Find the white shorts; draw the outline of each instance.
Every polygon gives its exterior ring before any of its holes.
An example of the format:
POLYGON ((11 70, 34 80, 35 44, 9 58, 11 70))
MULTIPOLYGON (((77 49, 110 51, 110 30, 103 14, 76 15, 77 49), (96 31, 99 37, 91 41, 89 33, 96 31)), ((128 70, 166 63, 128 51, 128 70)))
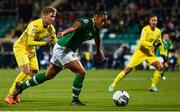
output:
POLYGON ((76 53, 75 53, 70 49, 66 47, 62 47, 57 44, 56 44, 53 49, 53 53, 52 57, 50 61, 53 65, 54 64, 59 67, 63 68, 65 64, 66 64, 74 60, 78 60, 76 53))
POLYGON ((163 63, 164 61, 165 60, 161 57, 157 57, 160 62, 163 63))

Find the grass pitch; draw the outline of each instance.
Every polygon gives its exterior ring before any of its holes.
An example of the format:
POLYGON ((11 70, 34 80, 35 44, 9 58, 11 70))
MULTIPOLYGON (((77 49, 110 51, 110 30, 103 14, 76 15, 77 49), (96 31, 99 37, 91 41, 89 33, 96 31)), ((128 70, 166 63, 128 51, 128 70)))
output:
POLYGON ((26 111, 85 111, 118 111, 122 110, 131 111, 141 111, 154 110, 158 111, 163 110, 180 110, 180 72, 168 72, 167 76, 167 80, 163 81, 161 80, 158 85, 160 92, 158 93, 153 93, 148 91, 151 83, 151 78, 153 74, 153 71, 134 71, 122 80, 116 90, 126 90, 130 96, 130 100, 128 105, 124 107, 119 107, 115 106, 112 100, 112 96, 114 92, 107 92, 107 88, 108 86, 119 72, 121 70, 97 70, 87 71, 86 77, 82 91, 80 97, 81 101, 86 103, 87 106, 80 107, 74 106, 76 107, 70 105, 71 99, 71 89, 74 76, 72 72, 65 70, 61 72, 52 80, 46 82, 38 86, 30 88, 24 91, 21 97, 21 103, 17 105, 9 105, 4 102, 4 99, 6 95, 8 90, 12 83, 14 79, 19 72, 15 70, 7 69, 5 70, 0 70, 0 111, 19 111, 17 110, 26 111))

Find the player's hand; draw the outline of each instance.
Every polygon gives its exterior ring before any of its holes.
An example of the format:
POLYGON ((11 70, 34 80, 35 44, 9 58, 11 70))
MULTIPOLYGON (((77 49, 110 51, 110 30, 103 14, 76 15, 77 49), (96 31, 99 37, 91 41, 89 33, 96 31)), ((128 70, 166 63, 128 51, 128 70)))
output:
POLYGON ((153 44, 153 46, 157 48, 158 47, 162 44, 158 41, 155 41, 153 44))
POLYGON ((65 34, 63 32, 59 32, 57 36, 58 40, 59 39, 65 34))
POLYGON ((49 37, 49 41, 53 41, 54 37, 54 35, 50 35, 49 37))
POLYGON ((168 62, 164 62, 163 65, 164 68, 168 68, 168 62))
POLYGON ((105 56, 102 50, 97 50, 96 54, 97 58, 101 60, 102 61, 106 60, 105 59, 105 56))
POLYGON ((46 44, 47 45, 51 42, 53 41, 54 37, 55 36, 51 35, 48 37, 48 40, 46 44))

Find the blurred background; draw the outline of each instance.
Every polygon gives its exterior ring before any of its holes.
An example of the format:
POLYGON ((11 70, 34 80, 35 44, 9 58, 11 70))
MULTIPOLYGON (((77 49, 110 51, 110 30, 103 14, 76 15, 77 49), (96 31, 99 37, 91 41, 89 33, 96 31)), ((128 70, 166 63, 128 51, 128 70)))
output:
MULTIPOLYGON (((0 68, 17 68, 17 64, 12 51, 14 41, 20 36, 27 26, 29 22, 40 17, 41 9, 45 6, 52 6, 56 8, 58 12, 55 25, 57 32, 61 31, 69 27, 74 23, 76 19, 84 17, 92 17, 93 12, 96 6, 103 2, 105 3, 108 14, 108 20, 106 25, 101 31, 100 38, 101 36, 104 51, 106 56, 106 62, 100 62, 97 60, 95 55, 96 51, 95 45, 93 40, 85 43, 78 49, 79 58, 87 70, 96 69, 123 69, 127 64, 129 60, 135 49, 137 43, 140 37, 141 30, 148 18, 148 13, 153 13, 157 15, 159 20, 158 25, 162 32, 168 34, 170 40, 172 44, 168 58, 168 61, 170 66, 170 70, 180 70, 180 20, 179 22, 180 14, 180 0, 0 0, 0 68)), ((40 69, 46 69, 52 54, 52 45, 42 47, 37 47, 37 54, 39 62, 40 69)), ((138 66, 138 69, 150 69, 146 64, 141 64, 143 65, 138 66)))

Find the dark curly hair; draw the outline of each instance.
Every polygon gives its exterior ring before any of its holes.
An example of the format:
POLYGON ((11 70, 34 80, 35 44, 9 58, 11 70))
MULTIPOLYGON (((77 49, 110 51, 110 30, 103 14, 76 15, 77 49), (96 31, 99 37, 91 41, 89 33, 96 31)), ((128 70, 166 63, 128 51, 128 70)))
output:
POLYGON ((95 15, 106 15, 107 14, 106 10, 105 5, 101 3, 102 4, 97 5, 96 10, 94 12, 95 15))

